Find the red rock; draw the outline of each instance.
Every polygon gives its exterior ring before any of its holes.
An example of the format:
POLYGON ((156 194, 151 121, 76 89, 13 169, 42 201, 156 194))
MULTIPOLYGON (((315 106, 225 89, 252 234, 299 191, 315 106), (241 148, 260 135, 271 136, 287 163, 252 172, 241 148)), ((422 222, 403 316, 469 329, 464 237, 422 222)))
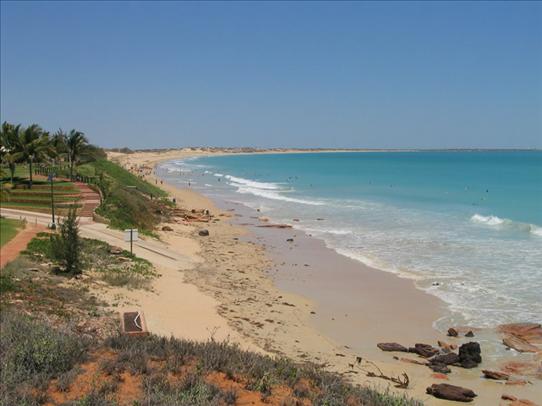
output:
POLYGON ((505 324, 498 327, 497 330, 502 333, 514 335, 523 339, 532 344, 542 344, 542 325, 537 323, 513 323, 511 324, 505 324))
POLYGON ((438 373, 433 373, 431 376, 432 378, 437 379, 448 380, 448 378, 446 374, 438 373))
MULTIPOLYGON (((451 328, 453 330, 459 335, 457 336, 465 336, 467 333, 472 332, 476 332, 480 330, 479 328, 468 326, 456 326, 451 328)), ((447 331, 450 332, 450 329, 447 331)))
POLYGON ((439 350, 435 348, 430 345, 426 344, 417 343, 414 347, 409 348, 408 351, 412 353, 415 353, 425 358, 429 358, 439 353, 439 350))
POLYGON ((292 228, 292 226, 287 224, 267 224, 265 225, 259 225, 256 227, 265 228, 276 228, 281 229, 292 228))
POLYGON ((518 399, 516 397, 511 395, 503 394, 501 397, 501 399, 505 400, 514 401, 518 399))
POLYGON ((455 344, 450 344, 440 340, 438 342, 439 347, 445 351, 446 352, 451 352, 456 349, 457 349, 457 345, 455 344))
POLYGON ((422 362, 417 360, 402 357, 398 359, 403 362, 411 363, 413 364, 426 366, 427 364, 426 362, 422 362))
POLYGON ((527 341, 521 337, 510 334, 503 337, 503 344, 510 348, 512 348, 520 352, 530 352, 535 353, 541 351, 539 348, 531 344, 527 341))
POLYGON ((390 352, 408 352, 408 349, 400 344, 396 343, 379 343, 378 342, 377 347, 383 351, 390 352))
POLYGON ((508 373, 512 375, 532 376, 542 378, 542 362, 540 361, 536 362, 532 361, 508 361, 500 365, 500 369, 504 372, 508 373))
POLYGON ((483 372, 485 378, 497 380, 507 380, 509 379, 509 375, 505 373, 499 371, 483 370, 482 369, 482 374, 483 372))
POLYGON ((472 390, 449 384, 442 383, 440 384, 434 384, 426 389, 426 393, 430 394, 437 398, 462 402, 470 402, 477 396, 472 390))
POLYGON ((512 380, 509 379, 505 384, 507 385, 514 386, 523 386, 529 383, 528 381, 520 379, 516 379, 512 380))
POLYGON ((531 401, 526 399, 516 399, 509 405, 512 406, 538 406, 538 405, 531 401))

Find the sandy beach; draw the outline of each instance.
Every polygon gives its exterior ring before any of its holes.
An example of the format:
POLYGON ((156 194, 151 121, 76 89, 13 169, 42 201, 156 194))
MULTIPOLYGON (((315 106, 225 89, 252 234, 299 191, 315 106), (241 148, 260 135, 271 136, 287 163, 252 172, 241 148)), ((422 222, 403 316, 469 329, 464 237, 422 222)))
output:
MULTIPOLYGON (((449 404, 424 393, 432 383, 450 383, 473 389, 478 395, 474 403, 481 405, 500 404, 501 394, 508 394, 533 400, 542 398, 540 379, 523 385, 509 385, 481 378, 480 368, 469 370, 455 367, 451 375, 436 374, 428 368, 408 360, 419 360, 415 355, 383 352, 376 347, 377 342, 397 342, 412 346, 416 343, 427 343, 436 346, 438 339, 455 345, 467 342, 468 338, 450 338, 435 330, 431 325, 446 311, 443 301, 418 289, 413 281, 371 268, 340 255, 325 246, 323 242, 293 229, 262 228, 256 212, 243 206, 229 202, 215 202, 190 189, 176 187, 154 177, 154 167, 160 162, 203 155, 225 153, 196 150, 171 150, 164 152, 109 153, 109 157, 167 191, 179 206, 191 210, 209 210, 212 216, 209 222, 185 221, 175 217, 159 234, 161 243, 186 257, 185 265, 178 269, 163 264, 157 268, 161 275, 154 284, 151 292, 104 289, 99 294, 118 310, 136 306, 144 311, 150 329, 153 333, 200 340, 212 338, 218 340, 228 339, 244 348, 286 356, 298 361, 310 361, 327 365, 329 369, 349 375, 354 382, 405 393, 429 404, 449 404), (409 390, 396 389, 390 381, 367 375, 368 370, 377 373, 379 368, 386 377, 408 374, 410 381, 409 390), (202 229, 208 230, 209 236, 198 235, 202 229)), ((495 344, 495 336, 477 331, 483 350, 495 344)), ((486 368, 498 365, 503 359, 485 358, 482 366, 486 368)), ((520 354, 512 354, 515 360, 532 360, 520 354)))

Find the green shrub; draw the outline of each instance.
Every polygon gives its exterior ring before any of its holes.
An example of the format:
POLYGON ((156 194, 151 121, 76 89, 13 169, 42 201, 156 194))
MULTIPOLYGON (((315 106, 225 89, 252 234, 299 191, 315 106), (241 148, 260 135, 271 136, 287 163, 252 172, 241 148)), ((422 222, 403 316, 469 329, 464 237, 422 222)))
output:
POLYGON ((5 271, 5 268, 0 274, 0 295, 6 292, 15 290, 15 284, 12 277, 11 273, 5 271))
POLYGON ((71 209, 68 214, 67 218, 60 224, 60 234, 51 236, 51 247, 54 260, 55 259, 63 266, 66 272, 76 275, 82 273, 82 263, 80 257, 81 242, 79 235, 78 223, 75 210, 71 209))
POLYGON ((0 405, 33 404, 35 400, 28 393, 27 387, 42 388, 52 378, 67 372, 78 362, 84 359, 86 344, 79 338, 66 331, 56 330, 44 323, 19 314, 3 311, 0 315, 0 367, 0 392, 2 396, 0 400, 0 405))

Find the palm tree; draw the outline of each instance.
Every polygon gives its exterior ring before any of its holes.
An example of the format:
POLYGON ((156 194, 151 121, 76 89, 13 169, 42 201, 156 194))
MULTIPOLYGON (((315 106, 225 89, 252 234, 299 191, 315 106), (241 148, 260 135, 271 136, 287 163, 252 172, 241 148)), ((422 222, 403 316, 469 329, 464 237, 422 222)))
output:
POLYGON ((60 163, 60 159, 59 159, 62 155, 67 153, 67 146, 66 148, 67 137, 66 133, 61 129, 60 129, 52 135, 51 140, 51 145, 55 152, 54 162, 56 166, 60 163))
POLYGON ((9 168, 10 174, 10 183, 13 184, 13 180, 16 168, 16 164, 17 162, 15 154, 17 145, 18 138, 20 134, 20 125, 15 126, 9 123, 5 122, 2 125, 0 132, 0 155, 1 161, 5 162, 9 168))
POLYGON ((33 174, 33 163, 41 161, 54 154, 50 144, 48 134, 44 132, 40 126, 36 124, 33 124, 20 132, 18 139, 15 157, 18 161, 28 162, 29 166, 29 188, 32 188, 33 174))
POLYGON ((73 180, 73 170, 76 163, 78 163, 83 154, 85 153, 88 147, 88 141, 83 132, 72 129, 69 133, 66 139, 66 147, 68 159, 70 170, 70 179, 73 180))

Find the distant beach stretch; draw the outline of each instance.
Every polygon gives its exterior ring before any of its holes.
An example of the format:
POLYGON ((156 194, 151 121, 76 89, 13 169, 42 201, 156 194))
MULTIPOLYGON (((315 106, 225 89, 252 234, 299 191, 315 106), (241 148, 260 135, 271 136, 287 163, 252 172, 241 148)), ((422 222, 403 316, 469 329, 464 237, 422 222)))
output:
POLYGON ((192 188, 224 202, 239 202, 278 223, 292 223, 295 228, 323 240, 327 246, 341 254, 370 266, 416 280, 417 286, 437 296, 449 305, 450 312, 436 323, 442 331, 448 326, 465 324, 487 327, 518 320, 538 322, 542 313, 542 303, 539 296, 539 282, 542 278, 542 151, 471 151, 467 152, 378 152, 367 154, 354 152, 289 155, 226 156, 167 162, 159 166, 158 174, 171 183, 186 186, 189 181, 192 188))

